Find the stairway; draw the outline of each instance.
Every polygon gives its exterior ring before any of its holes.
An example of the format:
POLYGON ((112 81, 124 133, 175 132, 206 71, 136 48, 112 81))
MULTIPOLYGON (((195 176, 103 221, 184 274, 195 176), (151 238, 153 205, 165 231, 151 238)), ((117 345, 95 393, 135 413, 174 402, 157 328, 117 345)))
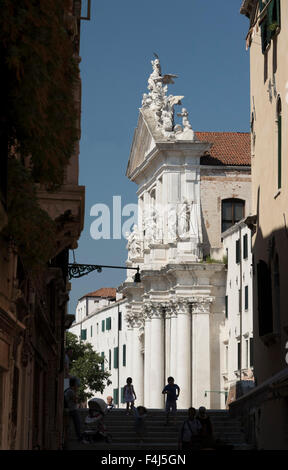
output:
MULTIPOLYGON (((109 432, 112 436, 112 443, 99 442, 94 444, 85 445, 77 442, 72 422, 70 428, 68 445, 68 449, 91 450, 101 449, 102 450, 169 450, 174 451, 178 449, 178 436, 181 425, 187 417, 187 410, 177 410, 176 421, 176 426, 171 422, 170 426, 165 426, 166 416, 164 410, 154 409, 149 409, 146 419, 146 424, 147 432, 144 439, 144 442, 140 447, 134 429, 134 419, 133 415, 127 416, 125 410, 121 409, 116 409, 109 412, 105 417, 105 423, 109 432)), ((214 432, 214 437, 227 444, 233 445, 233 450, 250 450, 250 447, 245 442, 240 422, 237 418, 232 418, 226 410, 212 410, 208 412, 211 419, 214 432)), ((88 413, 88 409, 81 409, 79 412, 83 423, 88 413)), ((83 429, 93 429, 92 425, 83 425, 83 429)))

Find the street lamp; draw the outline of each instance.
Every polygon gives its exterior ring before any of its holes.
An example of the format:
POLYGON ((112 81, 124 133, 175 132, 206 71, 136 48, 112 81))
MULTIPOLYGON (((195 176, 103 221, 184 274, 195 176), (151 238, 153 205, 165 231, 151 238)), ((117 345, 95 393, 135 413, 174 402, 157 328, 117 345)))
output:
POLYGON ((96 270, 99 273, 101 273, 103 268, 122 269, 130 269, 135 270, 137 271, 134 277, 134 282, 137 283, 141 282, 140 271, 139 265, 137 268, 129 267, 118 266, 104 265, 81 264, 76 263, 74 257, 74 262, 68 264, 68 268, 69 280, 73 278, 79 278, 88 274, 96 270))

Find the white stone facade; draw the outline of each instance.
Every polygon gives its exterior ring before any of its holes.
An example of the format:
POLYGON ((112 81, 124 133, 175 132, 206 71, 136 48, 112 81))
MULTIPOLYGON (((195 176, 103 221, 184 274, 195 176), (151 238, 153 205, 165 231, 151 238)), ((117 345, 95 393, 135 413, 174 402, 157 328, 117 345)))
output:
POLYGON ((113 301, 103 298, 93 299, 93 297, 85 296, 78 302, 75 321, 69 331, 74 334, 83 341, 91 343, 93 347, 100 355, 104 356, 104 368, 111 373, 110 379, 112 384, 105 388, 103 394, 96 392, 95 397, 102 398, 106 401, 108 395, 112 396, 116 402, 118 397, 118 402, 120 407, 125 406, 121 400, 121 391, 126 383, 126 379, 131 375, 131 341, 129 337, 129 333, 125 319, 126 313, 127 301, 119 296, 119 300, 113 301), (90 305, 87 316, 86 313, 87 304, 90 305))
POLYGON ((182 111, 183 129, 178 125, 166 126, 164 118, 167 86, 162 88, 164 81, 157 76, 157 97, 151 92, 153 72, 148 81, 149 94, 144 96, 127 169, 127 176, 138 185, 138 197, 139 217, 137 229, 128 239, 128 257, 127 266, 140 266, 142 284, 134 284, 129 270, 122 290, 128 299, 127 320, 133 336, 133 359, 136 352, 134 371, 141 370, 141 381, 133 381, 139 390, 143 384, 144 406, 163 409, 165 399, 161 393, 168 376, 172 375, 181 389, 177 407, 182 408, 205 406, 210 409, 223 407, 222 395, 211 391, 222 391, 221 349, 220 332, 225 319, 226 268, 222 260, 224 252, 221 242, 221 201, 223 196, 231 198, 242 196, 249 211, 249 168, 231 167, 215 168, 210 186, 216 185, 218 189, 208 195, 204 175, 210 170, 201 166, 201 157, 209 152, 211 145, 208 141, 199 140, 186 121, 186 110, 182 111), (213 247, 218 261, 209 263, 204 262, 203 254, 213 255, 213 247), (220 210, 210 209, 209 205, 217 204, 220 199, 220 210), (206 233, 207 242, 205 247, 203 237, 206 233), (222 185, 217 186, 217 178, 222 185), (210 222, 209 230, 204 230, 210 222))
MULTIPOLYGON (((231 387, 239 380, 253 380, 253 295, 252 291, 253 279, 253 274, 251 244, 251 231, 247 226, 243 220, 232 227, 222 234, 223 240, 223 245, 227 258, 227 274, 225 311, 225 320, 221 332, 221 359, 222 381, 222 388, 228 393, 231 387)), ((231 394, 231 400, 235 399, 235 394, 231 394)), ((224 406, 224 397, 222 397, 222 403, 224 406)))

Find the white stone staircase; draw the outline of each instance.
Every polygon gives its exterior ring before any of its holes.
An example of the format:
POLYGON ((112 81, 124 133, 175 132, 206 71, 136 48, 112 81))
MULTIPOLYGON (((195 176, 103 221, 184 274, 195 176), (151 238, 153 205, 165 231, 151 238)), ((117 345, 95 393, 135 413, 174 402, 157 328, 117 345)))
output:
MULTIPOLYGON (((125 410, 121 409, 114 409, 105 416, 105 423, 109 432, 112 436, 112 443, 99 442, 94 444, 84 445, 77 442, 72 424, 71 422, 68 445, 68 449, 91 450, 95 449, 110 450, 178 450, 178 436, 181 425, 187 417, 187 410, 177 410, 176 421, 175 427, 172 420, 170 426, 165 426, 166 416, 164 410, 154 409, 149 409, 146 421, 147 432, 144 439, 144 442, 140 447, 134 429, 134 419, 133 415, 127 416, 125 410)), ((226 410, 212 410, 208 412, 212 422, 215 438, 226 444, 233 446, 233 450, 249 450, 252 448, 246 444, 240 422, 237 418, 232 418, 226 410)), ((88 413, 88 409, 83 409, 79 411, 82 423, 83 423, 88 413)), ((83 424, 83 429, 93 429, 92 425, 86 426, 83 424)))

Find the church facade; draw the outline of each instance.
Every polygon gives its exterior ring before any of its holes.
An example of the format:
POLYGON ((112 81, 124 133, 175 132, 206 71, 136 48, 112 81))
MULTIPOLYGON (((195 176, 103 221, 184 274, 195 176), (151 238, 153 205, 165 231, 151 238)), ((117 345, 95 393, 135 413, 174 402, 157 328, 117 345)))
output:
POLYGON ((164 397, 161 393, 168 376, 172 375, 181 389, 177 407, 182 408, 205 406, 209 408, 222 408, 226 405, 221 375, 222 352, 220 331, 225 322, 226 266, 221 233, 250 213, 250 137, 248 133, 194 132, 188 118, 188 112, 184 107, 178 115, 182 120, 182 124, 176 124, 174 106, 182 103, 183 96, 167 95, 168 84, 173 83, 176 76, 170 74, 162 75, 159 57, 152 61, 153 70, 148 80, 148 95, 144 93, 127 169, 127 177, 138 185, 138 224, 128 238, 128 254, 127 267, 140 266, 142 283, 134 283, 129 270, 121 290, 127 299, 126 318, 130 333, 130 374, 138 394, 138 401, 151 408, 164 408, 164 397))

